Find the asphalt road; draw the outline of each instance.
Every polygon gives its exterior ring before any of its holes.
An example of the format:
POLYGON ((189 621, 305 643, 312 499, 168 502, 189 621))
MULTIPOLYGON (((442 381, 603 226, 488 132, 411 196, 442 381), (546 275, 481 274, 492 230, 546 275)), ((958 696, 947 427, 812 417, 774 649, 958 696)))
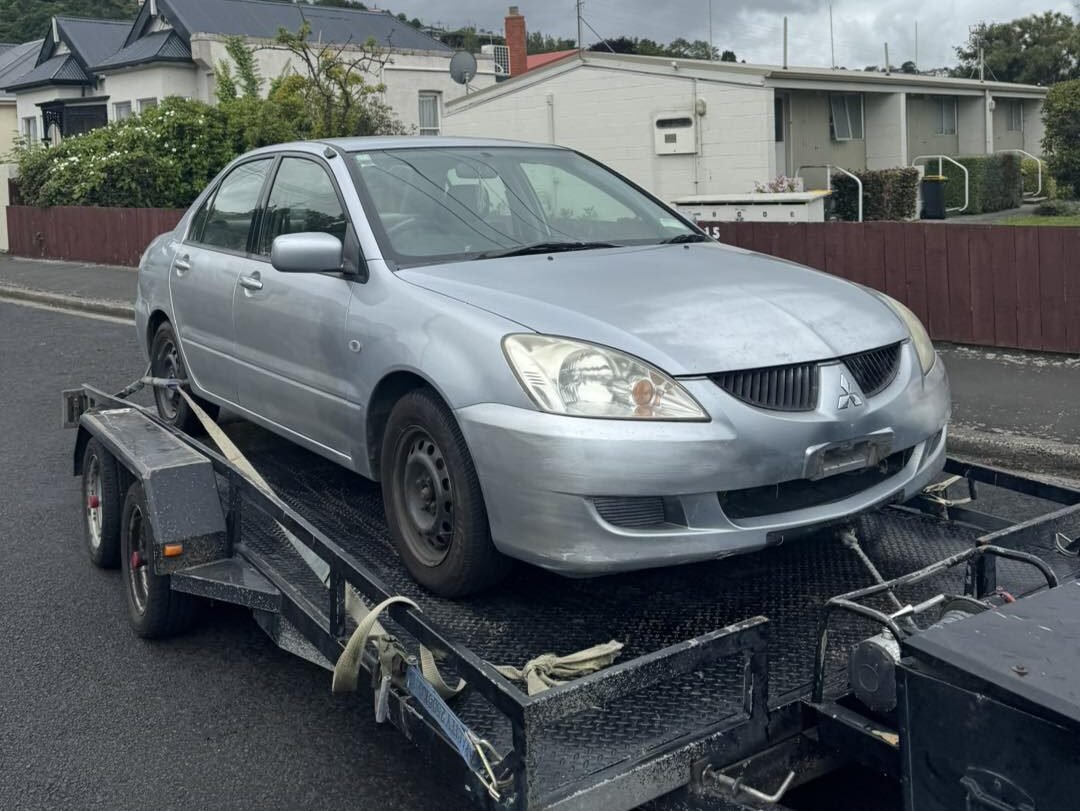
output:
POLYGON ((331 695, 329 673, 278 650, 243 610, 216 609, 200 630, 179 640, 153 644, 137 639, 128 629, 119 574, 93 569, 84 551, 77 479, 71 477, 72 432, 60 430, 59 391, 87 381, 118 390, 143 369, 131 326, 0 303, 0 809, 296 808, 452 809, 469 807, 395 730, 375 727, 370 707, 354 698, 331 695))

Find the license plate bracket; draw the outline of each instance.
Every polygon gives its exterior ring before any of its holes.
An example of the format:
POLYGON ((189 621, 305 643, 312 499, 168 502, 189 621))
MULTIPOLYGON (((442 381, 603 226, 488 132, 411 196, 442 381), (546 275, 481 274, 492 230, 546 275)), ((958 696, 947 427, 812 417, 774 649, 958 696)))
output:
POLYGON ((807 479, 818 480, 846 473, 865 469, 878 465, 888 457, 891 451, 891 440, 883 437, 867 437, 823 446, 813 450, 807 461, 807 479))

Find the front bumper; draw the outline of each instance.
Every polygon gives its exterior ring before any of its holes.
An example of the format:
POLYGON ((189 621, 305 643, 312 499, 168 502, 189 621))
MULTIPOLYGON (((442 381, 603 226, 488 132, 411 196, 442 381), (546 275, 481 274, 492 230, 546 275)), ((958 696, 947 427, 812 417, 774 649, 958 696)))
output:
POLYGON ((480 476, 494 543, 507 555, 565 574, 594 575, 713 559, 760 549, 806 528, 833 522, 881 505, 908 500, 932 481, 943 468, 950 400, 947 376, 940 359, 924 378, 911 344, 904 345, 897 377, 887 389, 856 408, 837 409, 841 363, 821 367, 821 402, 815 412, 798 413, 771 412, 740 403, 706 378, 681 381, 711 416, 711 422, 648 422, 574 418, 491 403, 472 405, 455 412, 480 476), (895 452, 907 451, 894 474, 846 497, 782 512, 732 519, 723 510, 719 493, 807 479, 822 447, 871 438, 895 452), (677 520, 641 530, 609 523, 597 512, 595 497, 635 498, 656 496, 676 506, 677 520))

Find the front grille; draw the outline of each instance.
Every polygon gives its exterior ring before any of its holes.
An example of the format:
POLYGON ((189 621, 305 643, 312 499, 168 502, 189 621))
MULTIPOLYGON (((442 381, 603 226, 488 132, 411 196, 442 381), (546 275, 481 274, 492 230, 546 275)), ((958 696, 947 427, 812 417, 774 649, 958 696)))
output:
POLYGON ((615 526, 632 529, 641 529, 658 527, 666 523, 663 499, 659 497, 595 497, 593 501, 598 513, 606 522, 615 526))
POLYGON ((895 379, 898 372, 901 344, 897 343, 892 345, 846 357, 841 359, 855 379, 865 396, 871 397, 881 392, 895 379))
POLYGON ((875 466, 818 480, 801 479, 776 484, 717 493, 721 507, 727 517, 733 521, 785 513, 825 505, 846 499, 883 482, 901 472, 910 461, 913 448, 894 453, 875 466))
POLYGON ((748 404, 770 410, 793 412, 813 410, 817 407, 819 371, 816 362, 792 365, 722 373, 711 377, 713 381, 732 396, 748 404))

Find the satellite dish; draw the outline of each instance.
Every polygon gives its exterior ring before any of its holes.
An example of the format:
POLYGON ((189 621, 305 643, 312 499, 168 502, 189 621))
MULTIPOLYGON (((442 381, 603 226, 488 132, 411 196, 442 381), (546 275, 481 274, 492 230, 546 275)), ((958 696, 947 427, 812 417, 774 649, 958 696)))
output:
POLYGON ((472 53, 465 51, 459 51, 455 53, 450 62, 449 70, 452 80, 458 84, 467 85, 469 81, 477 75, 477 62, 475 57, 472 53))

